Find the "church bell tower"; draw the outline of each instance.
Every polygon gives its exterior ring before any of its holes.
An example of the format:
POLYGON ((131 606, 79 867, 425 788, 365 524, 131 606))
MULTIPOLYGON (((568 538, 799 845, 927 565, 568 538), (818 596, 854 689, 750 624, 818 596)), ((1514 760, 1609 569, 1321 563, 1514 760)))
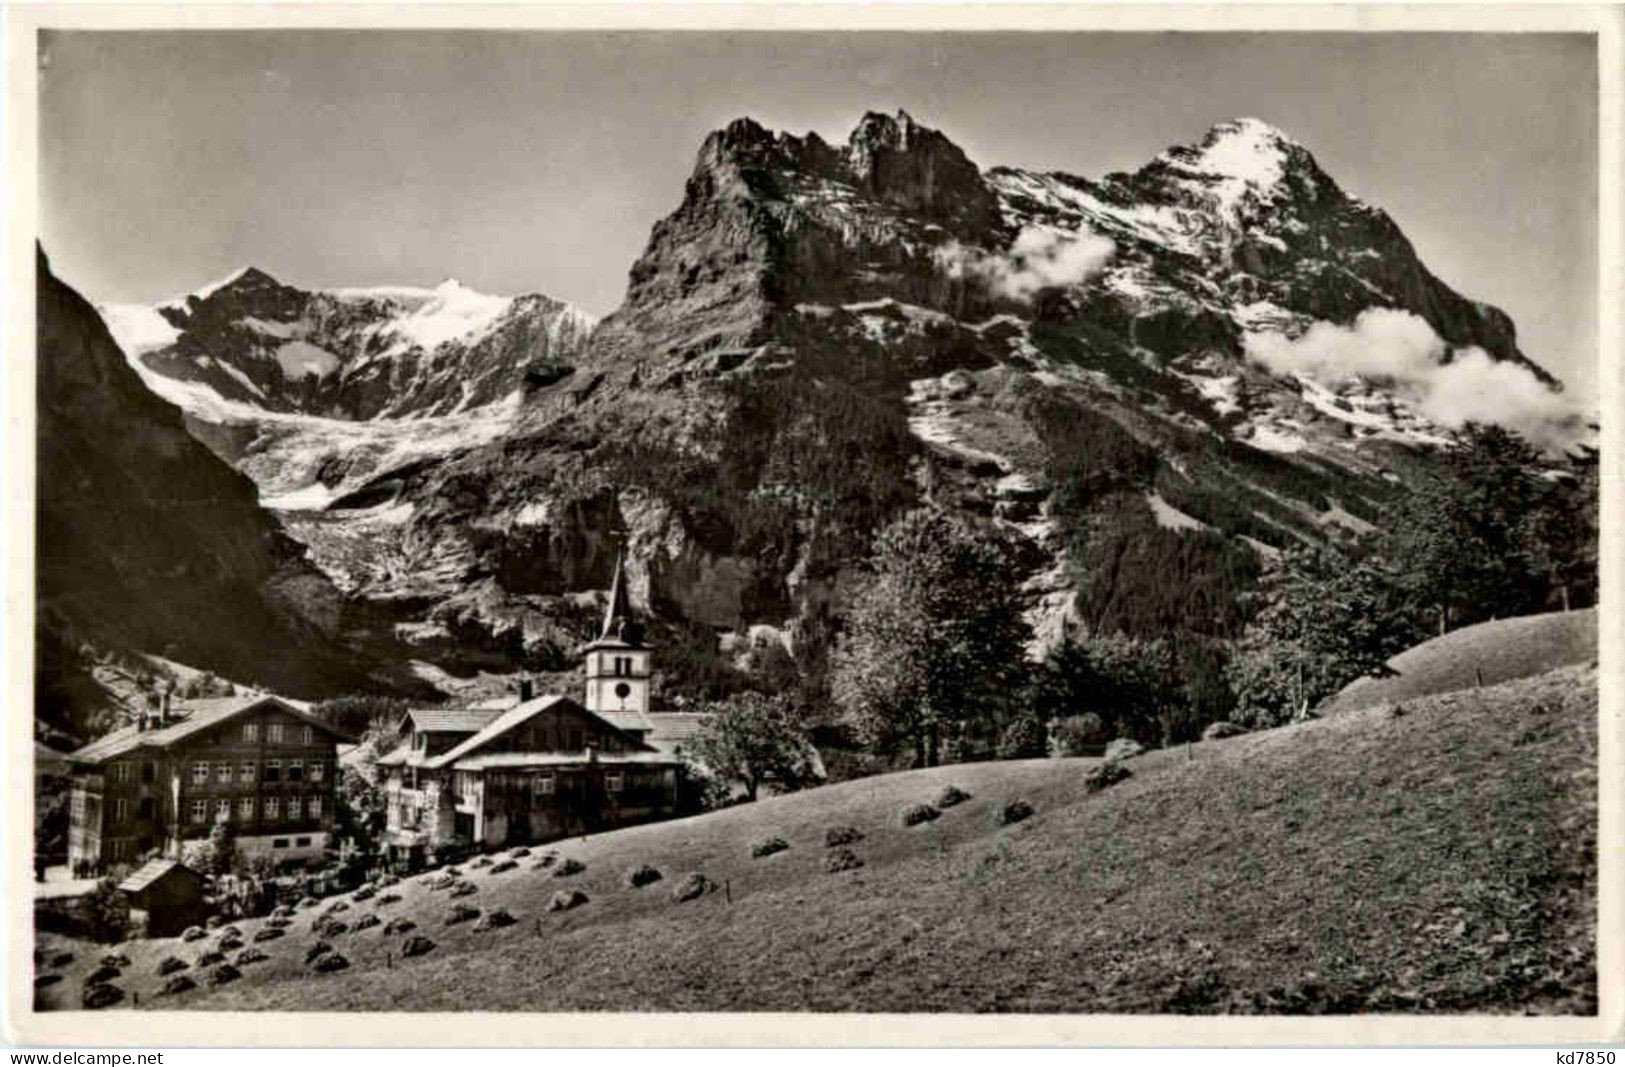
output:
POLYGON ((632 616, 626 584, 624 552, 618 555, 601 634, 585 648, 586 688, 585 706, 592 712, 649 712, 651 653, 643 638, 642 628, 632 616))

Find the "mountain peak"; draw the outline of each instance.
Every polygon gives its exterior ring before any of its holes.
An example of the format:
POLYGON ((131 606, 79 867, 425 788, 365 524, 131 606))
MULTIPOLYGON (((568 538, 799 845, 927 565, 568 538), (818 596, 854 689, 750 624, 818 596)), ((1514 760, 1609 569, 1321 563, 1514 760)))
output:
POLYGON ((206 285, 190 294, 201 300, 207 299, 218 292, 281 285, 278 281, 264 271, 252 265, 241 267, 218 281, 206 285))

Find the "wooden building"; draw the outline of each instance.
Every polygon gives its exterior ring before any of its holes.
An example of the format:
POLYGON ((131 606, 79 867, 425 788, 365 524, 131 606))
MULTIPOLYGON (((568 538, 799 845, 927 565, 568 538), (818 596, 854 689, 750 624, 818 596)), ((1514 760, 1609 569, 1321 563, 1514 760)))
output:
POLYGON ((586 703, 558 694, 536 696, 526 682, 513 702, 461 709, 412 711, 401 720, 402 744, 378 760, 388 799, 388 844, 397 859, 424 860, 442 845, 491 846, 534 842, 666 817, 677 812, 683 764, 675 744, 696 729, 696 716, 683 716, 657 745, 659 713, 650 713, 651 652, 630 613, 623 565, 618 562, 601 633, 585 650, 587 681, 586 703))
POLYGON ((207 836, 216 822, 230 822, 244 855, 291 861, 320 857, 328 845, 333 819, 336 743, 351 740, 310 714, 274 696, 248 695, 169 704, 168 697, 151 714, 69 754, 74 777, 69 800, 68 858, 72 870, 93 872, 113 863, 132 863, 154 850, 177 859, 185 842, 207 836))
POLYGON ((128 899, 133 923, 149 937, 167 937, 179 934, 189 926, 201 923, 207 914, 204 877, 173 859, 155 859, 145 864, 116 887, 128 899))

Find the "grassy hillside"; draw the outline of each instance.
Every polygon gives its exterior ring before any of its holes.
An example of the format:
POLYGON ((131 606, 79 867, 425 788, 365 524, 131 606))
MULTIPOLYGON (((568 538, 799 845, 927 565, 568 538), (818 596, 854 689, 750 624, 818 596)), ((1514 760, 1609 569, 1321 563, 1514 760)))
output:
POLYGON ((1382 678, 1362 678, 1349 685, 1322 706, 1322 712, 1338 712, 1409 700, 1417 697, 1471 688, 1478 684, 1480 671, 1485 685, 1528 677, 1569 665, 1595 663, 1598 653, 1598 614, 1595 608, 1505 619, 1465 627, 1415 646, 1388 661, 1394 675, 1382 678))
MULTIPOLYGON (((520 922, 501 931, 442 925, 451 901, 412 878, 392 905, 354 904, 340 917, 409 915, 438 947, 410 961, 381 926, 328 939, 350 960, 348 971, 317 975, 302 964, 315 912, 299 914, 286 937, 260 945, 271 956, 225 987, 160 998, 155 966, 165 954, 191 960, 214 941, 131 943, 119 986, 140 992, 140 1006, 207 1009, 1020 1011, 1135 1012, 1595 1012, 1595 669, 1577 667, 1489 688, 1407 702, 1404 714, 1376 707, 1264 733, 1149 754, 1130 761, 1133 777, 1099 793, 1084 786, 1094 760, 1059 760, 963 765, 855 781, 695 818, 564 842, 556 851, 587 866, 572 879, 533 869, 534 853, 506 874, 463 868, 478 890, 459 903, 510 908, 520 922), (851 824, 866 836, 851 846, 866 865, 834 874, 825 870, 825 830, 851 824), (935 797, 951 782, 974 796, 929 824, 902 827, 900 809, 935 797), (728 887, 690 902, 674 901, 673 888, 696 869, 728 887), (1016 826, 996 826, 993 811, 1020 796, 1036 813, 1016 826), (571 912, 546 911, 553 892, 575 886, 591 899, 571 912), (664 880, 631 889, 624 875, 643 862, 662 870, 664 880), (789 849, 752 860, 752 843, 782 835, 789 849)), ((82 978, 101 953, 81 946, 64 979, 40 994, 43 1005, 77 1007, 82 978)))

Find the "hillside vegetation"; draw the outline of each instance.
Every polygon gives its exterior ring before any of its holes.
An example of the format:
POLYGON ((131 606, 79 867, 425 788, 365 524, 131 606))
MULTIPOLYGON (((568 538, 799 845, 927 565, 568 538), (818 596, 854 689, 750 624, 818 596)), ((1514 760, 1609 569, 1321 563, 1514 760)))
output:
MULTIPOLYGON (((1133 776, 1100 791, 1085 782, 1095 760, 1043 760, 958 765, 863 779, 683 820, 559 843, 553 868, 535 869, 540 848, 506 872, 463 867, 476 892, 452 902, 418 876, 388 890, 401 900, 354 902, 337 919, 408 916, 436 946, 425 955, 403 960, 404 935, 376 927, 327 937, 349 969, 319 974, 302 963, 324 902, 296 915, 285 937, 256 945, 268 954, 231 983, 188 993, 160 997, 157 963, 170 954, 191 962, 217 940, 130 942, 118 987, 139 993, 141 1008, 356 1010, 712 1010, 1134 1012, 1595 1012, 1596 669, 1584 665, 1495 686, 1369 708, 1263 733, 1154 752, 1127 762, 1133 776), (512 910, 519 922, 501 930, 443 923, 453 903, 512 910), (847 845, 863 865, 831 873, 825 833, 846 826, 863 835, 847 845), (903 809, 934 801, 951 784, 972 797, 915 826, 903 826, 903 809), (718 883, 717 891, 680 903, 672 891, 696 870, 718 883), (1000 826, 994 815, 1018 797, 1035 810, 1028 820, 1000 826), (588 901, 566 912, 547 910, 555 891, 581 889, 588 901), (633 889, 627 875, 647 864, 663 879, 633 889), (753 846, 775 836, 789 847, 752 859, 753 846), (552 871, 572 858, 586 869, 562 879, 552 871)), ((44 1007, 78 1007, 81 984, 102 950, 80 945, 59 981, 38 993, 44 1007)), ((261 921, 239 923, 249 945, 261 921)))
POLYGON ((1472 687, 1480 683, 1492 685, 1576 664, 1595 663, 1598 653, 1598 612, 1592 609, 1498 620, 1465 627, 1417 645, 1387 661, 1391 676, 1361 678, 1343 689, 1321 708, 1326 712, 1348 711, 1472 687))

